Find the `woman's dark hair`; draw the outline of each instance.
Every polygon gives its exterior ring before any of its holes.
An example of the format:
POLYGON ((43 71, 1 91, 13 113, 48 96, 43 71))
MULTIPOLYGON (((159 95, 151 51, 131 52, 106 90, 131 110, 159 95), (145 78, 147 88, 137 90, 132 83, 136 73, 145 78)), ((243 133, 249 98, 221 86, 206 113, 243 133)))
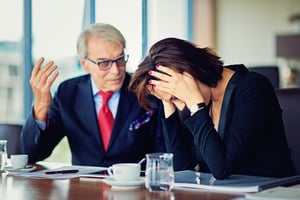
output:
POLYGON ((147 56, 144 59, 138 66, 138 68, 133 75, 129 85, 129 90, 133 91, 136 93, 139 103, 146 109, 148 109, 154 105, 151 102, 147 97, 149 95, 149 91, 146 88, 149 79, 153 78, 148 73, 149 70, 156 70, 155 66, 160 65, 168 67, 178 72, 187 72, 193 76, 197 80, 211 87, 216 87, 218 82, 222 77, 223 63, 217 55, 209 48, 200 48, 189 42, 181 39, 175 38, 166 38, 155 43, 150 49, 147 56))

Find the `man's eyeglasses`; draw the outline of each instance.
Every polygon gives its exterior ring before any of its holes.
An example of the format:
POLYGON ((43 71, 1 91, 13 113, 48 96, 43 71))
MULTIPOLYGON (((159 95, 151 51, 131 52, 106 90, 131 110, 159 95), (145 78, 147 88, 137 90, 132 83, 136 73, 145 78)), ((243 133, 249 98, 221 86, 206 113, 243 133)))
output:
POLYGON ((116 59, 109 60, 105 60, 97 62, 92 60, 86 56, 85 59, 89 61, 94 64, 98 65, 99 69, 105 71, 110 69, 114 61, 116 63, 118 67, 124 67, 126 64, 128 60, 129 55, 126 55, 124 54, 120 56, 115 58, 116 59))

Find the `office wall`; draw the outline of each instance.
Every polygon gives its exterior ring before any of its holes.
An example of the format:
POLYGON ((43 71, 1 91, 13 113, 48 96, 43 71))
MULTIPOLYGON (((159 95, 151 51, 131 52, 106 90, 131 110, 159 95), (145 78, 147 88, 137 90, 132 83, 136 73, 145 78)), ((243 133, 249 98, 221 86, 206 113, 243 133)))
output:
POLYGON ((281 33, 291 32, 291 26, 288 19, 292 14, 300 13, 300 0, 216 0, 216 47, 218 54, 222 57, 226 64, 241 63, 248 65, 262 65, 275 64, 278 62, 275 54, 275 35, 281 33))
POLYGON ((216 19, 216 0, 194 0, 193 13, 193 42, 197 44, 198 46, 203 47, 209 47, 215 49, 216 43, 216 29, 215 31, 216 25, 215 23, 216 19))
POLYGON ((187 0, 176 0, 175 4, 173 0, 148 0, 148 47, 152 46, 156 42, 164 38, 171 37, 177 37, 183 39, 187 39, 187 0))

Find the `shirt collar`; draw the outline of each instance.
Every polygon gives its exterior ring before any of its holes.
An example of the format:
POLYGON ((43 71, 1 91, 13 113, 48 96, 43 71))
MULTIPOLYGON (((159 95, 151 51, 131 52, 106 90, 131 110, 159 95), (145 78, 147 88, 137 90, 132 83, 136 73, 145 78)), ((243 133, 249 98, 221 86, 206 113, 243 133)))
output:
MULTIPOLYGON (((91 79, 92 92, 94 97, 98 94, 99 90, 96 85, 93 79, 92 78, 91 76, 90 81, 91 79)), ((114 95, 119 93, 121 91, 119 90, 115 91, 114 90, 114 95)))

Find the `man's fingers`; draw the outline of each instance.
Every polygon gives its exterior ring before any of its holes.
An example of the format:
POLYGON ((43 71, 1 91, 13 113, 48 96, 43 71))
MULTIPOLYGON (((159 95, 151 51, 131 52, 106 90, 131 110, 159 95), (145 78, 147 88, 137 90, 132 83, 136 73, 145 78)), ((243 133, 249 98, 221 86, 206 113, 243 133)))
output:
POLYGON ((38 73, 43 62, 44 62, 44 58, 42 56, 36 63, 33 68, 32 72, 32 76, 36 76, 38 73))
POLYGON ((49 92, 51 87, 53 83, 56 79, 59 73, 58 73, 57 69, 58 67, 53 63, 55 62, 51 61, 47 62, 42 68, 43 61, 44 63, 44 59, 43 57, 38 60, 33 69, 31 78, 30 79, 30 83, 32 87, 33 90, 38 94, 39 92, 44 93, 45 93, 49 92))
POLYGON ((47 81, 46 84, 49 88, 51 87, 54 81, 55 81, 59 74, 59 73, 57 70, 55 71, 49 76, 47 81))

